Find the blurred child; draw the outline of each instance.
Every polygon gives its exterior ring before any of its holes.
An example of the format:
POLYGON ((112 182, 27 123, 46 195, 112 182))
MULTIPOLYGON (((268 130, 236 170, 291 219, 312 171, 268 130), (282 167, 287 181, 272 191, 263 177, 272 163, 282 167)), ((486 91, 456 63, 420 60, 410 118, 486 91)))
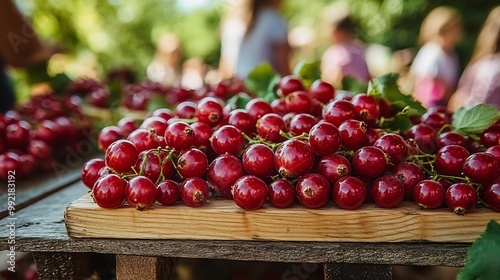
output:
POLYGON ((455 9, 444 6, 436 8, 430 12, 424 20, 421 26, 419 39, 422 46, 416 56, 410 69, 410 73, 414 80, 414 86, 413 95, 418 100, 426 107, 438 105, 445 105, 456 87, 459 69, 458 61, 455 51, 456 45, 461 41, 463 34, 461 17, 455 9))
POLYGON ((339 12, 333 20, 332 25, 331 38, 334 43, 323 55, 321 61, 322 79, 337 87, 341 86, 342 77, 351 76, 366 83, 371 79, 365 58, 365 49, 362 43, 354 39, 356 33, 357 25, 352 17, 346 12, 339 12))
POLYGON ((497 6, 490 12, 478 37, 473 55, 468 65, 460 79, 457 91, 452 97, 448 105, 448 110, 453 111, 461 107, 469 107, 481 103, 490 104, 500 108, 500 6, 497 6))

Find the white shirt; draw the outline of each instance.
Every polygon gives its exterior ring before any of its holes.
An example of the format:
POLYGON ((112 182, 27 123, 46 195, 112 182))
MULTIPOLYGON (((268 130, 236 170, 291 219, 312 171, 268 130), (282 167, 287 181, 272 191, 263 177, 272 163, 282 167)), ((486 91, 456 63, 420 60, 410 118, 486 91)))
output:
POLYGON ((428 78, 437 78, 442 81, 451 88, 455 88, 458 78, 458 60, 455 54, 447 54, 436 42, 428 42, 418 52, 414 60, 410 70, 417 80, 428 78))
POLYGON ((288 28, 286 23, 277 10, 270 8, 265 8, 260 11, 252 30, 244 37, 239 50, 236 71, 236 75, 242 78, 247 77, 250 72, 258 65, 267 61, 276 69, 276 61, 272 51, 274 46, 281 43, 286 42, 288 33, 288 28))

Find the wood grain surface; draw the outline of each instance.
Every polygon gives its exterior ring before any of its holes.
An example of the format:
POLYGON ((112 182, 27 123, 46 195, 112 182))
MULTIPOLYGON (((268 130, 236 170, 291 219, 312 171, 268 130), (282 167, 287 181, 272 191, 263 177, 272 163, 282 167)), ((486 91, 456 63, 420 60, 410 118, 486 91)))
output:
POLYGON ((343 210, 331 205, 318 209, 310 209, 297 205, 284 209, 274 208, 267 204, 261 209, 253 211, 244 211, 229 200, 214 199, 202 207, 194 208, 179 204, 169 207, 157 205, 144 211, 138 211, 128 206, 110 210, 99 208, 88 194, 69 204, 66 210, 65 217, 68 236, 80 238, 107 238, 229 240, 301 241, 350 242, 393 242, 416 241, 451 242, 473 242, 484 230, 489 220, 494 219, 500 222, 500 213, 484 208, 479 208, 463 216, 458 216, 446 208, 430 210, 422 210, 415 203, 405 202, 399 207, 390 209, 381 208, 371 204, 364 205, 358 210, 343 210))

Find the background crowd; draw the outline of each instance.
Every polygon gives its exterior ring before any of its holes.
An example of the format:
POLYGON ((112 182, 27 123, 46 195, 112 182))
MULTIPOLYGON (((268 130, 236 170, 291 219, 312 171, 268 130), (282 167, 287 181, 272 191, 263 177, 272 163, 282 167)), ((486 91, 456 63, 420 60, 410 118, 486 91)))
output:
POLYGON ((328 1, 268 0, 212 0, 197 8, 179 5, 183 1, 167 0, 133 1, 119 0, 70 1, 66 2, 33 0, 16 3, 9 0, 0 12, 0 65, 5 71, 0 74, 3 112, 12 104, 14 87, 20 100, 27 87, 26 73, 12 70, 37 65, 41 61, 48 61, 47 70, 49 75, 63 73, 73 78, 81 76, 101 77, 110 70, 125 66, 133 69, 138 75, 167 85, 180 84, 193 88, 225 78, 236 77, 245 78, 256 65, 266 61, 282 76, 289 74, 298 60, 321 60, 322 78, 341 89, 343 76, 351 76, 364 82, 383 73, 396 72, 401 74, 401 86, 425 106, 446 105, 451 110, 480 103, 489 103, 500 107, 500 7, 495 7, 495 1, 483 1, 471 4, 466 1, 385 1, 365 0, 328 1), (10 81, 4 73, 9 73, 10 81))

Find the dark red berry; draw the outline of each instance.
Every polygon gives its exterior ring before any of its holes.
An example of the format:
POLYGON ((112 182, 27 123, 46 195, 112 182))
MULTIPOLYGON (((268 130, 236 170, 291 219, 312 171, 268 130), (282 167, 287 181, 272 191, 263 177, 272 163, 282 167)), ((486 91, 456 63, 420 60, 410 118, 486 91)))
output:
POLYGON ((255 120, 257 120, 266 114, 274 112, 273 111, 271 107, 271 106, 268 102, 261 98, 256 98, 251 100, 246 104, 245 109, 253 118, 255 120))
POLYGON ((131 206, 136 208, 137 210, 142 211, 152 206, 156 199, 156 187, 153 181, 148 178, 144 176, 138 176, 129 180, 125 188, 125 197, 127 201, 131 206))
POLYGON ((177 161, 177 169, 180 175, 184 178, 198 177, 202 177, 206 174, 208 167, 208 160, 206 154, 200 150, 195 148, 193 148, 183 152, 179 157, 177 161))
POLYGON ((223 154, 231 154, 236 156, 240 155, 241 152, 244 146, 244 139, 242 135, 240 130, 234 126, 230 125, 224 125, 216 130, 213 134, 211 141, 211 145, 213 149, 218 155, 223 154))
POLYGON ((209 182, 211 187, 221 196, 228 199, 232 199, 231 189, 232 185, 240 178, 246 174, 245 170, 241 161, 236 157, 232 155, 221 155, 211 162, 208 169, 207 178, 209 182))
POLYGON ((405 193, 404 188, 400 180, 399 180, 394 176, 390 175, 386 175, 379 178, 375 180, 372 186, 372 197, 374 201, 378 206, 386 208, 392 208, 397 206, 403 200, 405 193))
POLYGON ((311 112, 312 105, 312 101, 309 95, 304 91, 295 91, 285 97, 285 103, 286 109, 288 112, 301 113, 305 113, 310 114, 311 112))
POLYGON ((97 159, 92 159, 86 162, 83 166, 81 172, 81 179, 84 185, 91 189, 94 185, 97 180, 100 176, 99 173, 100 169, 104 167, 105 163, 103 159, 95 158, 97 159))
POLYGON ((379 117, 379 105, 377 100, 372 96, 362 93, 363 94, 358 94, 353 97, 351 101, 355 107, 359 115, 359 119, 364 122, 368 125, 374 125, 377 121, 379 117))
POLYGON ((342 146, 347 150, 356 150, 360 148, 365 145, 366 141, 366 136, 367 126, 364 122, 352 119, 344 121, 339 127, 339 131, 341 136, 341 142, 342 146))
POLYGON ((111 209, 120 207, 124 203, 125 199, 125 191, 126 181, 121 178, 115 174, 109 174, 97 180, 93 187, 91 195, 96 204, 100 207, 105 208, 111 209))
POLYGON ((475 189, 471 186, 465 183, 457 183, 450 186, 447 190, 445 194, 445 201, 447 206, 458 215, 463 215, 467 212, 475 208, 477 203, 477 194, 475 189))
POLYGON ((297 197, 301 204, 308 208, 320 208, 326 204, 330 196, 330 186, 328 182, 325 177, 319 174, 313 173, 309 173, 300 177, 297 183, 296 188, 296 193, 297 197))
POLYGON ((192 101, 183 101, 176 106, 176 116, 181 119, 191 119, 195 117, 196 113, 196 103, 192 101))
POLYGON ((333 185, 332 192, 332 196, 336 205, 340 207, 340 208, 352 210, 357 208, 362 205, 366 198, 366 189, 364 184, 360 179, 351 176, 347 176, 340 179, 333 185))
POLYGON ((238 109, 234 110, 229 113, 228 124, 236 127, 249 136, 252 137, 255 132, 255 129, 256 121, 246 110, 242 109, 238 109))
POLYGON ((476 183, 483 184, 487 184, 497 179, 499 175, 500 165, 497 159, 493 155, 486 153, 477 153, 470 156, 466 159, 464 163, 463 168, 464 175, 468 177, 472 181, 476 183))
POLYGON ((132 142, 125 140, 118 140, 111 144, 106 151, 105 156, 105 162, 107 166, 117 173, 129 173, 137 160, 139 153, 136 147, 132 142))
POLYGON ((196 106, 196 110, 195 115, 199 121, 207 124, 213 127, 217 125, 222 120, 223 112, 223 107, 218 99, 211 97, 205 97, 198 102, 196 106))
POLYGON ((318 123, 318 120, 313 116, 309 114, 303 113, 299 113, 292 118, 288 127, 291 134, 296 136, 305 133, 309 133, 312 127, 318 123))
POLYGON ((406 142, 400 135, 392 133, 387 134, 383 135, 376 140, 373 146, 378 147, 388 155, 391 163, 396 165, 403 161, 408 155, 408 146, 406 142))
POLYGON ((204 205, 207 201, 209 196, 209 187, 207 181, 197 177, 193 177, 187 179, 180 184, 180 192, 182 201, 187 205, 191 207, 196 207, 204 205))
POLYGON ((500 163, 500 145, 495 145, 497 146, 492 146, 487 149, 486 152, 487 153, 491 154, 491 155, 495 156, 495 157, 500 163))
POLYGON ((194 131, 190 125, 184 122, 175 122, 170 124, 167 128, 165 132, 165 140, 168 146, 174 149, 178 150, 182 150, 187 149, 194 145, 195 141, 195 135, 194 131))
POLYGON ((295 76, 291 75, 289 75, 282 78, 281 79, 278 84, 278 93, 279 95, 284 97, 292 93, 297 91, 304 90, 304 85, 303 85, 301 80, 295 76))
POLYGON ((402 183, 405 189, 405 200, 413 200, 413 195, 414 187, 421 181, 425 179, 424 174, 421 168, 417 165, 413 163, 409 162, 402 162, 396 166, 394 170, 394 174, 402 183))
POLYGON ((421 122, 432 127, 436 130, 440 130, 443 126, 449 123, 449 120, 445 114, 438 112, 426 112, 421 118, 421 122))
POLYGON ((330 84, 321 80, 317 80, 311 85, 310 90, 310 94, 312 98, 322 103, 322 104, 326 104, 331 101, 334 97, 335 95, 335 91, 334 87, 330 84))
POLYGON ((349 119, 357 119, 359 115, 355 107, 351 102, 343 100, 337 100, 330 103, 324 106, 322 114, 323 119, 328 122, 338 127, 339 127, 341 123, 349 119))
POLYGON ((110 145, 117 140, 122 139, 123 137, 122 131, 119 127, 115 126, 109 126, 105 127, 99 132, 97 142, 98 140, 98 145, 100 149, 105 151, 109 146, 110 145))
POLYGON ((413 138, 416 142, 420 150, 421 150, 425 153, 434 153, 436 150, 436 133, 433 127, 423 124, 418 124, 411 127, 409 131, 407 131, 406 136, 408 138, 413 138))
POLYGON ((319 156, 323 156, 331 154, 337 152, 340 146, 341 142, 341 138, 339 130, 333 125, 329 123, 325 122, 320 122, 313 126, 309 132, 309 144, 314 153, 319 156))
POLYGON ((240 207, 246 210, 255 210, 261 208, 267 199, 267 186, 264 181, 252 175, 246 175, 236 181, 233 188, 233 195, 235 203, 240 207))
POLYGON ((416 185, 413 192, 413 197, 416 203, 420 206, 424 208, 432 209, 437 208, 443 204, 445 195, 445 191, 441 184, 437 182, 430 180, 423 180, 416 185))
POLYGON ((466 148, 468 147, 467 141, 464 136, 456 132, 450 131, 441 134, 438 138, 436 143, 437 147, 438 150, 448 145, 458 145, 463 147, 466 148))
POLYGON ((292 205, 295 200, 296 195, 295 192, 295 187, 288 181, 284 179, 279 179, 274 181, 269 185, 268 190, 268 197, 270 202, 275 206, 279 208, 286 208, 292 205))
POLYGON ((296 178, 309 172, 313 166, 314 162, 314 154, 312 150, 308 144, 300 140, 296 139, 289 139, 279 145, 275 152, 274 157, 274 163, 276 168, 281 176, 291 178, 296 178))
POLYGON ((484 187, 484 200, 487 204, 489 207, 498 212, 500 212, 500 179, 497 179, 497 180, 489 184, 484 187))
POLYGON ((383 174, 387 168, 389 162, 387 158, 385 153, 380 149, 376 147, 372 146, 365 146, 356 151, 353 158, 353 166, 355 171, 360 175, 364 177, 371 178, 375 178, 383 174))
POLYGON ((320 159, 317 165, 316 172, 324 176, 332 186, 342 177, 351 175, 351 166, 348 159, 341 155, 334 154, 324 156, 320 159))
POLYGON ((259 119, 256 124, 256 130, 258 135, 264 139, 271 142, 280 142, 284 140, 283 136, 280 135, 280 131, 288 132, 287 127, 282 117, 276 114, 272 113, 268 113, 259 119))
POLYGON ((128 135, 127 140, 133 143, 137 148, 139 152, 157 148, 160 146, 157 135, 155 131, 156 130, 148 130, 141 128, 139 128, 128 135))
POLYGON ((448 145, 439 150, 436 156, 435 162, 435 166, 439 174, 445 175, 456 176, 460 176, 463 170, 464 162, 470 155, 468 151, 464 147, 456 145, 448 145))
POLYGON ((488 148, 489 147, 497 145, 500 145, 500 125, 496 124, 487 129, 482 133, 481 132, 480 138, 481 144, 488 148))
POLYGON ((244 152, 242 158, 242 162, 245 169, 248 174, 253 175, 262 179, 272 175, 276 175, 277 171, 274 165, 274 154, 273 150, 269 147, 263 144, 253 144, 248 147, 244 152))
POLYGON ((160 204, 168 206, 173 205, 178 201, 180 200, 180 187, 178 183, 172 180, 166 180, 161 182, 157 185, 156 194, 156 199, 160 204))

